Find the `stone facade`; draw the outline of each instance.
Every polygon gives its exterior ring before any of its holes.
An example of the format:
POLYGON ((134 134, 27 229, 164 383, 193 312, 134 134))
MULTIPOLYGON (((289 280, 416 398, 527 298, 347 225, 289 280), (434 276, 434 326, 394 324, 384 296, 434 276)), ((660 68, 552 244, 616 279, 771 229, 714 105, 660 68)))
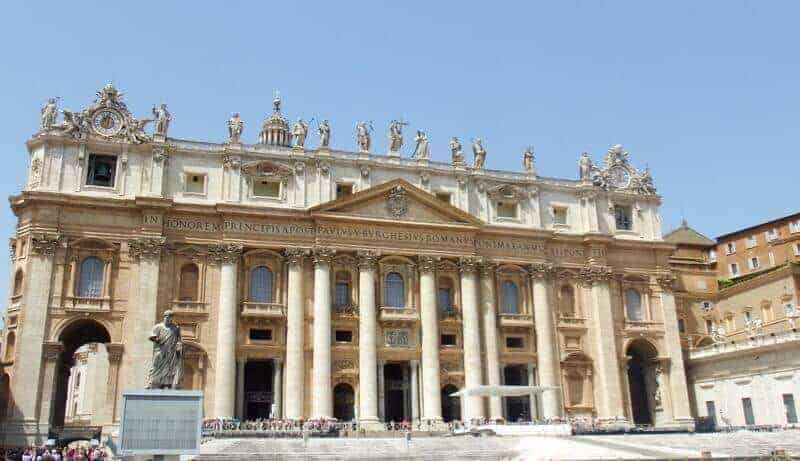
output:
POLYGON ((32 170, 23 191, 9 200, 19 223, 11 243, 13 288, 2 339, 11 392, 3 430, 7 441, 41 437, 64 420, 64 389, 73 352, 84 343, 103 343, 108 352, 107 411, 91 423, 112 427, 118 422, 120 392, 142 388, 151 351, 147 334, 164 310, 171 309, 184 334, 185 387, 204 391, 207 417, 355 418, 371 429, 381 420, 402 419, 539 418, 579 415, 667 427, 692 425, 669 264, 674 246, 662 240, 652 177, 633 168, 621 146, 610 148, 603 167, 593 166, 587 155, 581 159, 579 180, 548 178, 531 172, 503 172, 401 156, 273 143, 241 144, 241 121, 231 122, 231 142, 220 144, 174 139, 162 133, 126 132, 139 126, 113 87, 105 87, 92 105, 62 125, 44 129, 27 142, 32 170), (536 384, 554 388, 535 399, 468 398, 459 403, 448 396, 453 390, 484 384, 536 384))

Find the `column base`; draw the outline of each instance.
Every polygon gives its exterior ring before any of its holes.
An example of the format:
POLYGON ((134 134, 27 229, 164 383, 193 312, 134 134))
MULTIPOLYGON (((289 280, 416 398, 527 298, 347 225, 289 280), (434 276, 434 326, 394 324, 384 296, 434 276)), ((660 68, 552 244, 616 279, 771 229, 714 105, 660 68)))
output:
POLYGON ((447 423, 444 422, 442 418, 423 418, 421 421, 421 429, 425 431, 435 432, 439 432, 448 431, 447 423))

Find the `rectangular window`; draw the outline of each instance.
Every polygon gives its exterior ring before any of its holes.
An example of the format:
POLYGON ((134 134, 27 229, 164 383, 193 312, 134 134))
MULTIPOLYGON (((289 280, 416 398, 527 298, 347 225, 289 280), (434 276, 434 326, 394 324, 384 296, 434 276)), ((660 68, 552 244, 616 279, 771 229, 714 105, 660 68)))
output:
POLYGON ((335 306, 347 306, 350 302, 350 293, 349 284, 342 282, 337 282, 335 286, 335 298, 334 300, 335 306))
POLYGON ((503 218, 517 218, 517 204, 512 202, 503 202, 497 201, 497 213, 498 217, 503 218))
POLYGON ((777 239, 779 234, 777 229, 773 228, 765 232, 766 240, 771 242, 772 241, 776 239, 777 239))
POLYGON ((715 249, 709 249, 708 253, 708 257, 709 261, 713 261, 712 262, 717 260, 717 254, 715 249))
POLYGON ((87 185, 106 187, 113 187, 114 185, 116 166, 117 160, 115 156, 90 154, 88 159, 87 178, 87 185))
POLYGON ((272 329, 249 329, 249 339, 259 341, 272 341, 272 329))
POLYGON ((756 235, 751 235, 746 238, 746 248, 750 249, 756 246, 757 246, 757 240, 756 235))
POLYGON ((442 346, 456 346, 456 335, 454 334, 442 334, 441 337, 440 341, 442 346))
POLYGON ((748 261, 749 268, 752 270, 756 270, 760 268, 760 263, 759 258, 754 256, 749 258, 748 261))
POLYGON ((748 397, 742 399, 742 406, 744 415, 745 425, 755 425, 755 421, 754 416, 751 399, 748 397))
POLYGON ((775 257, 773 252, 769 252, 768 255, 769 262, 770 266, 774 266, 775 264, 775 257))
POLYGON ((253 187, 253 195, 256 197, 261 197, 276 198, 280 197, 280 182, 276 181, 263 180, 259 180, 254 182, 253 187))
POLYGON ((798 422, 795 404, 793 394, 783 394, 782 396, 785 409, 786 416, 786 420, 787 424, 795 424, 798 422))
POLYGON ((734 242, 728 242, 726 245, 726 254, 730 255, 735 253, 736 250, 734 242))
POLYGON ((800 232, 800 220, 797 220, 789 223, 789 225, 790 233, 795 233, 800 232))
POLYGON ((554 224, 559 225, 567 225, 567 208, 563 207, 553 207, 554 224))
POLYGON ((730 275, 735 277, 739 275, 739 271, 738 264, 736 263, 731 263, 729 267, 730 275))
POLYGON ((448 287, 440 287, 438 290, 438 305, 440 310, 444 311, 448 311, 452 309, 452 304, 451 289, 448 287))
POLYGON ((337 184, 336 189, 336 197, 337 199, 349 196, 353 194, 353 184, 337 184))
POLYGON ((185 179, 185 192, 193 194, 205 194, 205 184, 206 176, 199 174, 187 173, 185 179))
POLYGON ((795 256, 800 256, 800 243, 795 243, 794 248, 794 252, 795 256))
POLYGON ((632 230, 632 223, 631 206, 614 206, 615 225, 617 230, 632 230))
POLYGON ((335 341, 338 342, 351 343, 353 340, 353 335, 352 331, 348 330, 335 330, 335 341))
POLYGON ((524 342, 522 337, 518 337, 510 336, 506 338, 506 347, 510 349, 520 349, 524 347, 524 342))
POLYGON ((436 191, 435 196, 437 199, 449 204, 451 203, 451 194, 447 192, 437 192, 436 191))

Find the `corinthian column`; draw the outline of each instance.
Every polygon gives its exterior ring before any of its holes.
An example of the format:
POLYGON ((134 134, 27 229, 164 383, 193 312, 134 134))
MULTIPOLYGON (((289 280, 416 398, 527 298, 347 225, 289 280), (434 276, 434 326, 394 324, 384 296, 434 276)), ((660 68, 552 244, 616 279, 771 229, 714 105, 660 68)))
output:
MULTIPOLYGON (((557 342, 554 326, 554 310, 548 295, 548 282, 553 272, 552 266, 548 264, 534 264, 529 267, 533 291, 534 316, 536 333, 536 343, 538 363, 539 382, 541 386, 559 388, 559 363, 556 346, 557 342)), ((560 390, 552 389, 541 394, 542 410, 542 415, 545 419, 560 416, 561 412, 561 406, 559 396, 560 390)), ((531 397, 531 406, 535 400, 531 397)))
POLYGON ((236 337, 238 312, 237 267, 242 251, 242 245, 230 243, 219 245, 210 245, 208 251, 210 261, 220 264, 220 275, 216 351, 215 389, 214 400, 214 417, 230 418, 234 417, 236 396, 236 337))
POLYGON ((434 258, 427 256, 420 256, 418 268, 420 275, 420 294, 421 304, 420 308, 422 333, 422 358, 421 362, 422 368, 423 413, 422 420, 439 422, 442 420, 441 411, 440 369, 439 350, 438 316, 435 277, 435 270, 436 262, 434 258))
POLYGON ((304 298, 303 263, 307 250, 299 248, 290 248, 285 251, 286 260, 288 267, 287 333, 286 338, 286 382, 284 410, 285 419, 302 419, 304 415, 304 374, 305 370, 304 353, 304 298))
POLYGON ((314 249, 313 255, 314 265, 314 296, 313 347, 312 392, 312 418, 333 418, 333 408, 331 378, 331 300, 330 265, 335 251, 328 248, 319 247, 314 249))
POLYGON ((377 255, 370 251, 362 251, 358 253, 359 279, 359 421, 362 426, 376 425, 379 423, 378 412, 377 365, 377 322, 375 288, 377 255))
MULTIPOLYGON (((459 266, 461 275, 463 343, 465 384, 468 389, 482 385, 482 371, 480 341, 480 334, 477 291, 478 290, 476 268, 479 258, 465 257, 459 260, 459 266)), ((467 420, 484 417, 482 397, 469 396, 462 399, 465 404, 464 419, 467 420)))
MULTIPOLYGON (((501 385, 500 375, 499 354, 497 342, 495 279, 495 264, 482 264, 480 268, 481 282, 481 297, 486 355, 487 384, 493 386, 501 385)), ((490 396, 489 401, 489 419, 496 420, 503 420, 502 401, 501 396, 490 396)))

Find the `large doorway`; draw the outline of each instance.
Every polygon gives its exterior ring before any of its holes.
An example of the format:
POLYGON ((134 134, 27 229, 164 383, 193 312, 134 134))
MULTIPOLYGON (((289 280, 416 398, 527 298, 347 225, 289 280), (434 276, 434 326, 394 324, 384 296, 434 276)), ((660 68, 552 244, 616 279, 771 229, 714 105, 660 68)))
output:
POLYGON ((654 394, 654 360, 658 356, 655 349, 649 342, 636 340, 629 345, 626 354, 629 358, 627 374, 632 417, 634 424, 639 425, 652 425, 654 421, 651 398, 654 394))
POLYGON ((461 420, 461 398, 457 396, 450 396, 459 390, 453 384, 448 384, 442 388, 441 395, 442 415, 444 422, 448 422, 461 420))
POLYGON ((273 361, 258 360, 246 362, 244 373, 245 377, 244 390, 244 420, 267 419, 270 417, 271 406, 273 401, 272 385, 273 367, 273 361))
POLYGON ((355 394, 353 389, 348 383, 339 383, 333 388, 334 402, 334 416, 337 420, 347 422, 355 420, 355 394))
MULTIPOLYGON (((530 421, 531 413, 530 396, 514 396, 512 397, 504 397, 504 404, 506 412, 506 420, 510 422, 530 421)), ((528 386, 528 380, 527 365, 513 365, 504 367, 504 383, 507 385, 528 386)))
POLYGON ((384 401, 385 407, 384 420, 387 422, 399 422, 410 420, 410 397, 409 374, 410 370, 407 363, 389 363, 384 366, 384 401))

